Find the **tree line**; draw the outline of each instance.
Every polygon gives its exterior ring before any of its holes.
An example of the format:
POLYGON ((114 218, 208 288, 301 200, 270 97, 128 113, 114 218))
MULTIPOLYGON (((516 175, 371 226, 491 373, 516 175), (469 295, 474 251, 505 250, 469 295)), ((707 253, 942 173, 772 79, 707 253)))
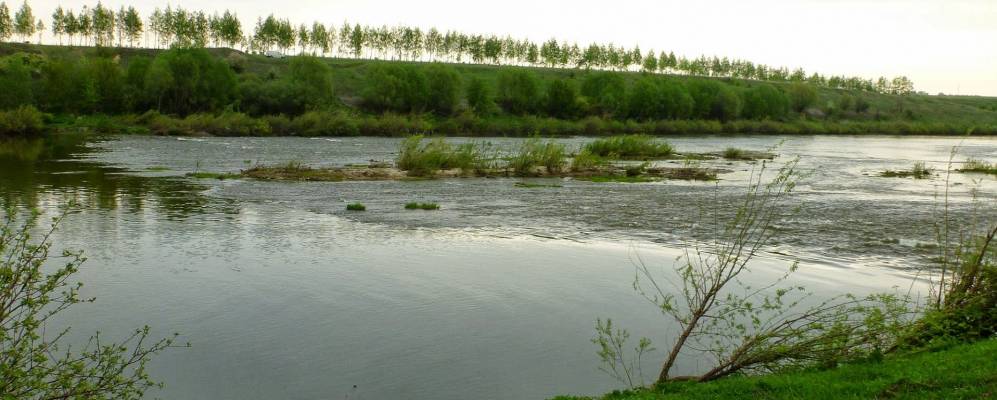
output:
MULTIPOLYGON (((347 58, 447 62, 628 71, 664 74, 677 74, 784 82, 807 82, 816 86, 903 95, 914 93, 913 82, 906 77, 868 79, 806 72, 803 68, 791 69, 757 64, 750 61, 713 56, 686 57, 663 51, 642 51, 638 45, 631 48, 609 44, 593 43, 586 46, 550 39, 541 43, 509 36, 484 35, 405 26, 370 26, 345 22, 338 26, 318 22, 296 25, 288 20, 271 15, 257 20, 251 32, 245 31, 237 15, 227 10, 221 14, 212 14, 175 7, 157 8, 144 20, 133 7, 111 10, 98 2, 96 6, 74 11, 58 7, 51 17, 50 30, 60 43, 67 37, 69 44, 101 46, 192 47, 229 47, 251 52, 279 51, 347 58)), ((25 0, 13 19, 5 3, 0 2, 0 40, 9 40, 14 34, 23 42, 44 31, 44 24, 33 16, 29 4, 25 0)))
MULTIPOLYGON (((543 76, 528 68, 510 68, 499 71, 493 79, 459 71, 451 64, 435 63, 375 63, 364 69, 359 93, 342 93, 358 99, 356 106, 369 113, 430 114, 445 118, 469 114, 479 117, 502 116, 532 116, 571 120, 593 117, 623 121, 690 120, 781 120, 819 105, 816 87, 801 81, 783 85, 644 74, 628 81, 626 75, 608 71, 594 71, 569 77, 543 76)), ((310 111, 327 111, 342 108, 331 67, 315 56, 293 57, 286 68, 261 74, 244 71, 235 60, 218 57, 198 48, 174 48, 151 57, 135 56, 122 63, 110 52, 82 58, 54 58, 20 53, 0 59, 0 111, 30 106, 55 115, 120 114, 139 114, 149 111, 182 116, 197 113, 237 112, 255 117, 276 115, 297 116, 310 111)), ((862 97, 845 94, 823 109, 839 112, 864 113, 870 106, 862 97)))

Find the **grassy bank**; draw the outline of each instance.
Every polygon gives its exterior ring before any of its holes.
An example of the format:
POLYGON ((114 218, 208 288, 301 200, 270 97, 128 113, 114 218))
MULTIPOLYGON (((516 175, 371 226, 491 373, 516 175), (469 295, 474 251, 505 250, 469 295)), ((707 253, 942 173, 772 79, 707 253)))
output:
POLYGON ((962 345, 935 351, 927 351, 888 358, 880 361, 840 366, 831 370, 793 372, 754 377, 738 376, 707 383, 673 383, 639 392, 619 392, 600 397, 557 397, 556 400, 581 400, 602 399, 611 400, 730 399, 759 398, 768 399, 877 399, 897 398, 916 399, 971 399, 992 398, 997 392, 997 340, 988 340, 972 344, 962 345))
POLYGON ((417 134, 451 136, 503 137, 552 136, 607 136, 621 134, 643 134, 666 136, 689 134, 858 135, 874 134, 893 135, 997 135, 997 125, 976 125, 968 123, 893 121, 827 121, 797 120, 793 121, 747 120, 723 122, 708 120, 623 121, 598 117, 590 117, 578 120, 565 120, 532 116, 485 116, 465 115, 442 117, 430 115, 384 114, 371 115, 348 110, 310 112, 294 118, 282 115, 254 117, 241 113, 195 114, 184 117, 169 116, 153 112, 137 115, 121 115, 117 116, 95 115, 79 117, 47 115, 45 127, 54 130, 68 132, 86 131, 107 134, 146 134, 180 136, 298 136, 305 137, 328 136, 367 136, 400 137, 417 134))
MULTIPOLYGON (((146 133, 168 135, 265 136, 399 136, 415 134, 494 136, 646 134, 852 134, 941 135, 997 134, 997 98, 961 96, 890 95, 864 91, 811 87, 804 84, 693 76, 464 64, 432 64, 411 62, 297 57, 273 59, 224 48, 172 53, 150 49, 66 47, 0 43, 0 72, 9 77, 10 97, 3 102, 9 110, 33 105, 47 128, 108 133, 146 133), (178 78, 203 75, 197 83, 178 78)), ((10 113, 11 124, 0 121, 0 129, 35 131, 36 117, 10 113)))

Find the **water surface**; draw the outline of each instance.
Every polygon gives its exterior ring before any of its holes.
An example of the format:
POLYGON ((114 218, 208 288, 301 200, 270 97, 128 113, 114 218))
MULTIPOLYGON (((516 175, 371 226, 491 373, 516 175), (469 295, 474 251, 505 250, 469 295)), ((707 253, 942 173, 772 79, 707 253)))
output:
MULTIPOLYGON (((250 165, 292 161, 327 166, 393 159, 399 139, 199 138, 122 137, 85 146, 56 149, 35 162, 0 157, 0 198, 54 213, 68 199, 78 200, 82 210, 69 216, 56 237, 57 246, 84 249, 90 258, 78 277, 86 283, 84 295, 98 296, 98 303, 77 306, 64 319, 79 339, 98 329, 105 335, 124 334, 147 323, 162 334, 179 331, 194 347, 166 352, 151 365, 151 373, 168 384, 156 397, 188 399, 338 398, 485 399, 543 398, 565 393, 596 394, 621 386, 600 372, 591 339, 595 317, 608 317, 664 347, 671 326, 631 289, 636 258, 667 271, 683 248, 711 239, 712 216, 732 213, 759 163, 712 161, 707 163, 734 171, 717 182, 666 182, 646 184, 605 184, 559 179, 535 179, 561 188, 516 188, 517 179, 460 179, 408 182, 359 182, 319 183, 195 180, 182 176, 194 170, 237 171, 250 165), (405 211, 402 206, 410 201, 439 202, 441 212, 405 211), (366 213, 346 212, 349 201, 367 204, 366 213)), ((997 139, 838 137, 711 136, 668 139, 682 151, 717 151, 729 146, 761 151, 781 143, 769 171, 798 156, 801 170, 808 173, 791 200, 801 208, 779 218, 776 239, 756 261, 749 281, 768 281, 799 259, 803 264, 795 279, 824 296, 910 288, 916 275, 931 266, 933 229, 947 180, 944 174, 925 180, 879 178, 881 170, 908 168, 915 160, 944 171, 954 145, 960 146, 955 160, 997 158, 997 139)), ((967 221, 981 204, 997 199, 997 180, 990 176, 956 174, 948 178, 950 214, 967 221)), ((686 356, 680 369, 691 373, 707 362, 686 356)), ((519 139, 489 138, 498 149, 515 149, 519 139)), ((562 139, 573 150, 590 139, 562 139)), ((661 351, 646 365, 651 378, 661 351)))

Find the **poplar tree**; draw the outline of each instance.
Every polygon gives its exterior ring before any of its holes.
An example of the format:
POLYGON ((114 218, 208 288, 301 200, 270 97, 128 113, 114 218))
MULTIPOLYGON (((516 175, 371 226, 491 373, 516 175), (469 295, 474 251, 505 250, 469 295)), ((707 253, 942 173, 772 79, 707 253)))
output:
POLYGON ((14 33, 18 35, 23 41, 27 41, 35 33, 36 27, 35 19, 32 13, 32 11, 26 0, 25 0, 20 8, 15 15, 13 27, 14 33))

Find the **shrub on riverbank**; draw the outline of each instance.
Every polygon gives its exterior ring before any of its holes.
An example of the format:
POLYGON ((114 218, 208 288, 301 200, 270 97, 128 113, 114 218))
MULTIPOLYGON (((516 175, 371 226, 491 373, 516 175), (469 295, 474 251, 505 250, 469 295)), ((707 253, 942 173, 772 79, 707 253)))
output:
POLYGON ((347 211, 366 211, 366 206, 360 203, 351 203, 346 206, 347 211))
POLYGON ((945 347, 932 350, 887 357, 879 361, 873 359, 828 369, 803 370, 760 376, 735 376, 708 383, 676 382, 645 389, 618 391, 603 396, 587 397, 558 396, 554 400, 735 400, 753 397, 771 400, 784 399, 881 399, 894 398, 919 399, 961 399, 986 398, 997 391, 997 385, 992 376, 997 367, 997 357, 992 357, 997 350, 997 339, 977 343, 945 347))
POLYGON ((41 133, 44 128, 43 114, 32 106, 21 106, 7 111, 0 111, 0 137, 6 136, 10 137, 17 136, 33 136, 41 133))

